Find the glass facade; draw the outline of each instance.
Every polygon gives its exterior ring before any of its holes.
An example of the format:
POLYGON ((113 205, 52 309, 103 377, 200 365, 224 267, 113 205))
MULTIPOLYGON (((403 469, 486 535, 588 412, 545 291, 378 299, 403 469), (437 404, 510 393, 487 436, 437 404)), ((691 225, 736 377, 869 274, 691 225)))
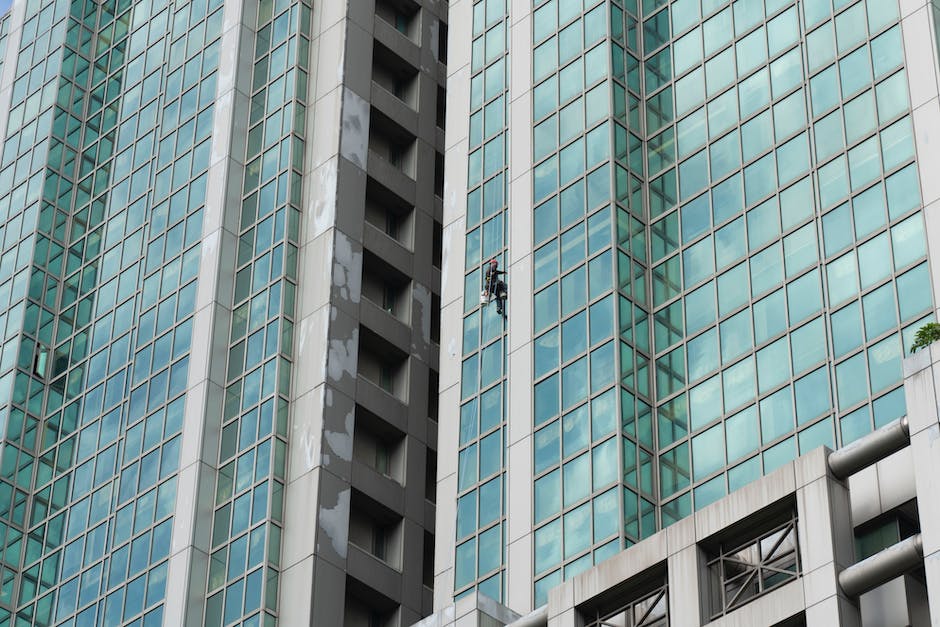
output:
POLYGON ((296 290, 301 176, 303 169, 307 82, 311 10, 306 2, 270 1, 259 5, 253 51, 252 88, 239 225, 235 281, 226 373, 226 385, 215 495, 205 625, 239 624, 274 625, 278 596, 278 571, 283 523, 283 504, 293 341, 293 315, 296 290))
POLYGON ((505 408, 507 339, 505 318, 492 307, 480 306, 480 294, 483 284, 483 264, 495 258, 504 268, 508 259, 506 255, 508 150, 509 140, 506 116, 509 93, 507 40, 509 28, 506 0, 482 0, 473 4, 472 33, 470 143, 467 201, 463 334, 463 355, 460 396, 455 588, 456 597, 476 590, 498 601, 502 601, 505 530, 504 490, 506 421, 505 408))
MULTIPOLYGON (((625 515, 634 517, 622 525, 638 536, 637 525, 653 511, 653 503, 631 491, 632 502, 621 493, 620 459, 630 443, 635 458, 638 452, 634 441, 618 438, 617 359, 631 359, 629 345, 618 342, 617 309, 622 308, 629 319, 636 297, 628 288, 621 304, 614 290, 616 255, 613 237, 618 215, 611 186, 618 176, 626 176, 622 182, 629 187, 630 176, 615 165, 614 137, 618 102, 624 103, 623 64, 610 73, 611 51, 618 50, 622 61, 626 36, 623 9, 605 2, 539 2, 533 13, 533 95, 534 305, 534 461, 534 552, 535 596, 541 601, 551 587, 618 552, 623 547, 619 511, 623 502, 625 515)), ((624 475, 637 476, 637 465, 624 462, 624 475)), ((619 200, 629 204, 629 193, 623 193, 619 200)), ((632 268, 624 267, 629 285, 632 268)))
MULTIPOLYGON (((375 2, 367 13, 341 2, 314 6, 311 0, 20 0, 0 18, 0 601, 0 625, 247 625, 379 621, 392 614, 409 619, 430 610, 433 560, 435 445, 439 348, 442 165, 446 15, 436 2, 375 2), (301 580, 311 588, 309 597, 278 606, 283 591, 293 598, 301 580), (373 369, 396 378, 394 390, 371 385, 373 369), (346 41, 369 44, 369 55, 345 54, 346 41), (376 284, 387 298, 379 308, 371 299, 376 284), (367 534, 376 541, 368 552, 355 543, 367 534), (298 445, 288 466, 289 434, 298 445), (378 602, 367 590, 390 591, 378 602), (329 590, 330 604, 312 600, 329 590)), ((481 503, 498 503, 479 517, 481 586, 499 598, 501 558, 500 455, 501 389, 488 377, 478 391, 481 503)), ((503 178, 487 184, 486 255, 502 254, 503 178)), ((487 134, 505 126, 493 89, 506 90, 494 64, 506 45, 495 41, 487 46, 487 134)), ((489 318, 481 360, 483 372, 502 376, 502 326, 489 318)), ((487 179, 505 161, 487 149, 487 179)), ((488 2, 488 26, 507 18, 488 2)))
POLYGON ((210 141, 221 13, 216 2, 196 1, 179 8, 160 2, 41 2, 27 5, 8 126, 22 130, 8 135, 4 150, 4 226, 11 248, 5 293, 9 359, 4 366, 5 433, 2 453, 5 555, 2 600, 6 621, 75 624, 137 620, 139 624, 161 624, 165 591, 189 354, 210 141))
POLYGON ((4 237, 2 294, 6 334, 0 379, 5 428, 2 457, 3 527, 2 624, 162 624, 180 452, 184 393, 187 379, 211 140, 222 15, 221 0, 180 3, 120 0, 101 2, 27 2, 10 105, 0 187, 4 237))
MULTIPOLYGON (((531 127, 511 130, 531 133, 532 251, 532 271, 533 293, 510 295, 525 300, 532 327, 532 413, 532 565, 534 605, 543 605, 549 588, 821 444, 837 448, 905 414, 900 363, 915 330, 934 314, 898 3, 893 0, 533 0, 530 11, 531 43, 509 42, 509 50, 531 56, 530 77, 513 77, 531 89, 531 127)), ((482 112, 471 114, 464 340, 463 399, 475 397, 485 352, 478 352, 478 318, 491 312, 476 307, 479 262, 496 252, 474 229, 481 216, 479 183, 494 175, 496 145, 482 112)), ((487 43, 504 35, 478 28, 473 50, 474 73, 482 71, 487 43)), ((482 72, 471 83, 471 113, 484 106, 482 72)), ((458 504, 458 536, 472 527, 459 524, 472 505, 458 504)), ((458 576, 457 593, 473 580, 458 576)))
MULTIPOLYGON (((899 362, 912 332, 932 310, 912 129, 896 2, 787 3, 739 3, 728 6, 707 2, 661 8, 672 13, 675 165, 658 175, 676 178, 676 193, 656 216, 651 206, 652 297, 660 493, 663 526, 818 445, 841 446, 905 413, 899 362), (686 19, 701 10, 701 19, 686 19)), ((647 172, 659 156, 646 149, 647 172)), ((649 127, 646 134, 673 132, 649 127)))
POLYGON ((4 144, 4 181, 12 181, 3 208, 7 241, 16 244, 13 255, 26 263, 20 274, 13 256, 3 266, 16 273, 8 284, 7 330, 16 330, 8 374, 4 374, 6 411, 3 463, 5 555, 2 601, 8 622, 45 624, 162 623, 187 377, 213 116, 222 14, 219 1, 180 4, 123 1, 29 3, 23 28, 9 127, 23 129, 4 144))

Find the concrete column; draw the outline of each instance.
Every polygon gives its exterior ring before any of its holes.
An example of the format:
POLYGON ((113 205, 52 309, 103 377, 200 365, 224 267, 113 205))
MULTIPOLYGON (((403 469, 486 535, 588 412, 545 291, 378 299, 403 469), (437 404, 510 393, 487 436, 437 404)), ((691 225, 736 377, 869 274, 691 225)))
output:
POLYGON ((825 459, 827 451, 821 449, 796 461, 797 533, 807 627, 826 627, 837 624, 846 627, 861 627, 861 617, 857 602, 846 597, 837 583, 839 571, 855 562, 850 499, 847 485, 831 476, 825 459), (817 463, 822 456, 824 464, 817 463))
POLYGON ((577 611, 573 608, 569 608, 561 613, 549 618, 547 623, 547 627, 582 627, 584 623, 577 611))
POLYGON ((667 564, 669 617, 670 624, 678 626, 683 625, 697 626, 706 623, 708 618, 707 613, 703 612, 703 602, 707 600, 708 592, 701 552, 694 543, 669 556, 667 564))
POLYGON ((199 625, 203 623, 218 452, 231 313, 228 309, 233 285, 244 148, 236 139, 244 136, 249 102, 250 53, 256 14, 237 0, 226 0, 223 12, 223 27, 212 134, 213 138, 201 239, 201 253, 196 296, 179 465, 178 491, 167 580, 165 622, 177 625, 199 625))
MULTIPOLYGON (((307 95, 307 123, 304 161, 302 211, 295 319, 295 350, 287 480, 284 491, 285 513, 282 541, 279 622, 293 625, 342 624, 344 608, 349 508, 350 504, 349 463, 351 458, 357 334, 348 311, 331 307, 334 282, 347 280, 343 265, 358 256, 361 263, 361 248, 343 238, 337 245, 336 220, 339 191, 340 132, 343 118, 343 75, 336 68, 343 68, 347 20, 347 3, 316 2, 312 16, 310 75, 307 95), (342 342, 337 327, 348 335, 342 342), (330 431, 331 443, 323 434, 330 431)), ((357 278, 350 289, 358 299, 357 278)))
POLYGON ((706 606, 709 594, 705 560, 701 550, 697 545, 695 517, 689 516, 668 527, 665 531, 668 554, 667 562, 668 604, 670 625, 704 625, 709 618, 706 606), (690 602, 693 599, 698 599, 697 603, 690 602))
POLYGON ((931 616, 936 620, 940 615, 940 500, 936 499, 940 491, 940 425, 938 421, 937 376, 940 372, 937 367, 940 362, 940 346, 936 343, 904 361, 905 391, 910 429, 913 467, 917 470, 914 475, 923 546, 928 602, 931 616))
MULTIPOLYGON (((939 302, 940 285, 940 218, 936 209, 940 196, 940 187, 932 165, 938 152, 937 144, 933 140, 937 131, 937 114, 940 109, 940 79, 938 75, 935 14, 930 0, 901 0, 901 26, 910 94, 914 133, 918 156, 918 165, 935 304, 939 302)), ((938 484, 936 477, 940 455, 936 441, 938 434, 934 365, 940 357, 940 348, 935 344, 904 361, 905 393, 909 420, 911 424, 911 446, 919 511, 924 543, 924 560, 927 582, 927 594, 930 613, 936 623, 940 616, 940 521, 937 517, 940 507, 936 497, 938 484)))
POLYGON ((583 627, 584 621, 576 608, 578 594, 575 592, 579 585, 573 580, 568 580, 550 592, 548 601, 547 620, 547 627, 583 627))
POLYGON ((831 596, 805 610, 806 627, 831 627, 835 625, 846 626, 861 626, 858 607, 843 596, 831 596))
POLYGON ((533 503, 532 432, 532 366, 533 360, 532 301, 533 287, 532 252, 533 214, 531 167, 532 163, 531 135, 528 130, 532 127, 531 74, 532 26, 532 2, 528 0, 513 0, 509 5, 510 22, 509 39, 510 90, 507 113, 509 122, 509 221, 506 227, 508 239, 508 308, 512 314, 509 319, 508 398, 510 473, 507 485, 507 513, 510 543, 506 574, 506 605, 523 614, 535 609, 533 561, 532 509, 533 503))
POLYGON ((936 366, 940 361, 940 344, 936 343, 903 361, 904 385, 911 439, 912 466, 917 470, 914 475, 921 529, 927 585, 927 597, 930 614, 936 620, 940 615, 940 502, 936 497, 940 488, 940 442, 940 422, 938 418, 938 401, 936 391, 938 370, 936 366))
MULTIPOLYGON (((456 26, 448 29, 448 66, 446 121, 445 174, 443 208, 443 248, 445 252, 443 261, 441 295, 441 323, 439 385, 441 393, 439 401, 441 417, 459 412, 462 353, 463 288, 465 239, 465 218, 469 137, 467 121, 469 117, 471 28, 456 26)), ((442 453, 438 460, 436 517, 435 524, 434 609, 442 611, 453 604, 455 534, 457 480, 458 420, 440 420, 438 435, 438 448, 442 453)), ((449 23, 456 25, 468 25, 472 23, 473 0, 452 0, 449 4, 449 23)))
POLYGON ((890 625, 926 627, 930 624, 926 606, 926 590, 921 583, 908 574, 894 579, 879 587, 860 596, 859 603, 867 625, 890 625))

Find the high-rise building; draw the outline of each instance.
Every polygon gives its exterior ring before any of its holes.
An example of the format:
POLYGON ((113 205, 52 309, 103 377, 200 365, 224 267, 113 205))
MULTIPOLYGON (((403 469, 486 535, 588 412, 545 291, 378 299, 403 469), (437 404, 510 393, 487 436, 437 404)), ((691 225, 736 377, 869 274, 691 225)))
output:
POLYGON ((418 0, 17 0, 0 22, 0 422, 0 625, 385 625, 413 623, 431 610, 442 209, 446 3, 418 0))
POLYGON ((940 228, 930 208, 940 195, 934 170, 940 161, 935 137, 940 124, 937 59, 938 9, 923 0, 453 0, 450 50, 445 194, 441 388, 440 448, 435 609, 479 594, 521 615, 547 603, 550 590, 704 509, 782 468, 823 444, 836 450, 907 414, 900 363, 920 325, 933 320, 938 256, 927 256, 940 228), (508 273, 505 317, 480 299, 481 280, 492 258, 508 273))

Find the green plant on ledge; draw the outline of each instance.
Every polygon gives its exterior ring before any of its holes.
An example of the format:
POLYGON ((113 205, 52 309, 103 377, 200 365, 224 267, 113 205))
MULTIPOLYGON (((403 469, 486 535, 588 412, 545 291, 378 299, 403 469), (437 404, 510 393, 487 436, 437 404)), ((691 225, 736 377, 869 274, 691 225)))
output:
POLYGON ((940 323, 933 322, 925 324, 916 333, 914 341, 909 352, 914 353, 917 349, 926 347, 935 341, 940 340, 940 323))

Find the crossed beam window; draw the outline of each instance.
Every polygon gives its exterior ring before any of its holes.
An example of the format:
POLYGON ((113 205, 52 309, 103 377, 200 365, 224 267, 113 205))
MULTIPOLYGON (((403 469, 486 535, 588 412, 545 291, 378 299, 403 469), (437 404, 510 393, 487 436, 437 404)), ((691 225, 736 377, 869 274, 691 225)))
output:
POLYGON ((789 520, 745 543, 722 544, 718 555, 707 564, 712 580, 712 604, 713 618, 724 614, 799 576, 798 541, 796 527, 796 516, 793 512, 789 520))
POLYGON ((586 627, 668 627, 668 603, 667 586, 664 585, 644 595, 640 598, 631 602, 612 613, 605 613, 603 617, 598 617, 592 622, 587 622, 586 627))

